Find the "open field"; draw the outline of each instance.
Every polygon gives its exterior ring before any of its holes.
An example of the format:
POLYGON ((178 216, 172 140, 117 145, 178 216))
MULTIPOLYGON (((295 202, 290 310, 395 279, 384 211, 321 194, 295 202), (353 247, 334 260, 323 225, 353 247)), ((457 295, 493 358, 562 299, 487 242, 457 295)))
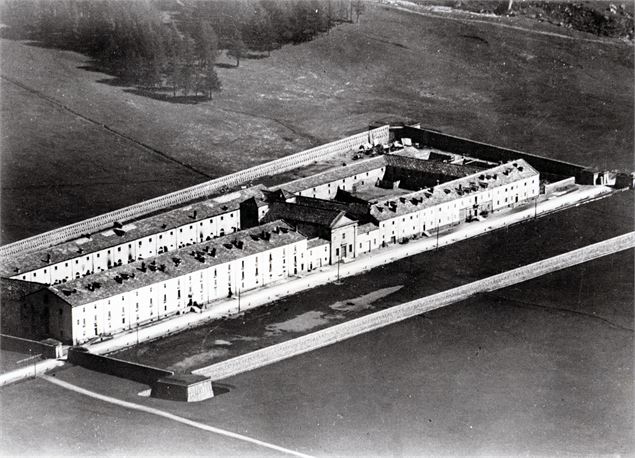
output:
POLYGON ((30 92, 2 78, 2 215, 2 241, 8 242, 150 197, 312 146, 365 128, 368 122, 385 119, 411 119, 446 132, 581 163, 609 167, 632 167, 633 109, 633 46, 620 42, 598 43, 569 40, 462 20, 452 21, 369 5, 359 24, 345 24, 309 43, 285 47, 265 59, 245 60, 239 68, 218 68, 225 89, 214 101, 193 105, 174 104, 142 97, 112 84, 108 76, 90 70, 90 63, 83 55, 2 39, 2 75, 60 102, 83 115, 161 151, 173 160, 141 150, 95 126, 81 122, 30 92), (32 184, 64 184, 55 192, 32 184))
MULTIPOLYGON (((87 389, 137 403, 158 408, 195 420, 311 454, 373 456, 439 454, 532 454, 632 454, 633 403, 632 306, 633 249, 467 301, 341 343, 226 380, 216 398, 191 405, 137 396, 146 386, 76 367, 56 372, 57 377, 87 389)), ((122 451, 140 454, 159 449, 160 454, 224 454, 255 453, 235 442, 201 434, 175 424, 75 395, 42 381, 31 381, 3 389, 1 423, 7 451, 27 452, 27 439, 42 427, 31 420, 54 410, 60 420, 43 423, 49 433, 40 436, 39 448, 53 453, 67 449, 91 454, 122 451), (168 440, 161 431, 170 430, 178 440, 168 440), (27 406, 28 416, 13 415, 27 406)))
MULTIPOLYGON (((363 129, 367 122, 390 117, 409 118, 450 133, 584 164, 633 168, 633 47, 621 42, 600 43, 559 38, 465 20, 450 21, 369 6, 359 25, 344 25, 312 42, 275 51, 270 59, 243 60, 239 69, 218 69, 225 91, 210 104, 178 105, 144 98, 102 81, 109 77, 79 68, 89 64, 79 55, 3 40, 0 44, 4 63, 0 73, 59 100, 90 117, 149 144, 204 174, 117 142, 100 128, 88 128, 2 78, 2 241, 6 242, 207 179, 203 175, 218 175, 363 129), (57 191, 32 184, 66 184, 57 191)), ((203 403, 183 404, 136 396, 145 386, 75 367, 57 372, 57 377, 112 396, 169 410, 182 416, 312 454, 369 456, 440 454, 448 455, 633 454, 633 254, 630 250, 465 302, 225 381, 228 392, 203 403)), ((633 229, 633 192, 629 192, 490 236, 397 262, 373 272, 289 298, 254 314, 250 322, 228 321, 204 341, 204 328, 193 331, 193 339, 176 336, 170 341, 182 358, 160 341, 128 355, 162 365, 180 364, 188 356, 203 362, 223 331, 229 338, 266 326, 287 335, 317 320, 292 321, 303 313, 347 306, 350 299, 382 291, 389 293, 371 303, 378 309, 552 253, 556 253, 633 229)), ((39 380, 3 388, 0 394, 2 450, 22 454, 265 455, 266 451, 89 399, 39 380)), ((563 31, 541 23, 536 29, 563 31)))

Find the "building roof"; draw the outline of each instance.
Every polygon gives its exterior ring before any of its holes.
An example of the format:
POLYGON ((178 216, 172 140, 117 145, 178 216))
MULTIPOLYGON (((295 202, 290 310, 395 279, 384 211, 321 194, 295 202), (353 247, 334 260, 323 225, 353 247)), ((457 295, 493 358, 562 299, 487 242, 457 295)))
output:
POLYGON ((327 228, 332 228, 338 225, 345 217, 346 211, 338 208, 327 208, 305 204, 286 202, 275 202, 270 207, 268 213, 264 216, 264 221, 271 221, 281 219, 295 223, 303 223, 320 226, 327 228))
POLYGON ((323 172, 276 186, 272 187, 271 190, 283 189, 294 194, 304 190, 310 189, 324 184, 367 172, 385 167, 385 161, 384 156, 378 156, 369 159, 348 163, 347 165, 329 169, 323 172))
POLYGON ((386 220, 456 199, 475 190, 479 191, 485 188, 494 188, 506 185, 521 179, 528 178, 539 173, 523 159, 519 159, 461 178, 441 184, 432 188, 414 192, 395 198, 386 198, 378 201, 371 209, 371 214, 379 221, 386 220))
POLYGON ((312 238, 307 241, 307 248, 309 249, 330 244, 331 243, 327 240, 319 237, 314 237, 316 238, 312 238))
POLYGON ((45 267, 50 264, 54 264, 83 256, 95 252, 145 237, 226 213, 238 210, 241 202, 253 197, 259 206, 265 205, 263 190, 267 188, 263 184, 191 204, 134 221, 126 224, 119 230, 107 229, 91 235, 90 238, 84 237, 10 259, 6 259, 0 262, 0 275, 11 276, 45 267), (15 267, 20 267, 20 272, 15 272, 15 267), (45 261, 50 253, 50 262, 45 261))
POLYGON ((386 155, 386 162, 387 166, 386 175, 389 175, 392 168, 399 169, 406 169, 413 172, 419 172, 432 175, 440 175, 451 178, 457 178, 467 176, 483 170, 483 167, 478 167, 471 165, 462 165, 433 160, 427 160, 414 157, 395 155, 386 155))
POLYGON ((296 242, 307 239, 281 220, 273 222, 186 247, 150 258, 116 267, 81 278, 48 287, 49 290, 73 306, 80 306, 191 273, 296 242), (161 264, 165 266, 165 270, 160 269, 161 264), (91 289, 96 283, 99 287, 91 289), (129 278, 121 280, 124 276, 129 278))
POLYGON ((0 303, 13 300, 20 300, 28 295, 46 288, 46 285, 39 283, 7 278, 0 278, 0 303))
POLYGON ((374 230, 378 229, 378 228, 377 224, 370 222, 358 226, 358 234, 366 234, 374 230))
MULTIPOLYGON (((358 219, 367 219, 370 211, 370 204, 362 199, 356 199, 351 195, 349 201, 330 200, 301 196, 297 196, 295 202, 296 204, 308 206, 312 208, 327 209, 331 210, 344 211, 348 217, 358 219)), ((340 198, 344 195, 340 193, 340 198)))

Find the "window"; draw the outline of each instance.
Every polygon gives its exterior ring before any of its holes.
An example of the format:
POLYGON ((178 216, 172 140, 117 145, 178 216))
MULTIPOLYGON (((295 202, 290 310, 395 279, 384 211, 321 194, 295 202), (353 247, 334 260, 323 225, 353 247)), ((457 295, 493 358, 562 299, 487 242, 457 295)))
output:
POLYGON ((342 239, 345 239, 346 234, 344 233, 342 233, 342 239))

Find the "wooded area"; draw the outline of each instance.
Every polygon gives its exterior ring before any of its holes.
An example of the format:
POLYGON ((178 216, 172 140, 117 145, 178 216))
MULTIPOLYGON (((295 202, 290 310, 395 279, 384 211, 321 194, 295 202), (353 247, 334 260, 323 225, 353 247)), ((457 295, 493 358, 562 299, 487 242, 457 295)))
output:
POLYGON ((318 34, 328 32, 336 23, 357 21, 364 8, 363 0, 291 0, 283 2, 272 0, 222 0, 210 2, 202 0, 179 1, 169 0, 8 0, 2 3, 2 18, 8 29, 3 30, 3 36, 34 40, 46 46, 73 50, 90 56, 99 70, 116 76, 126 83, 147 91, 165 92, 173 97, 204 94, 210 99, 222 86, 215 69, 216 59, 224 49, 240 66, 240 59, 254 53, 264 56, 286 44, 295 44, 311 40, 318 34))

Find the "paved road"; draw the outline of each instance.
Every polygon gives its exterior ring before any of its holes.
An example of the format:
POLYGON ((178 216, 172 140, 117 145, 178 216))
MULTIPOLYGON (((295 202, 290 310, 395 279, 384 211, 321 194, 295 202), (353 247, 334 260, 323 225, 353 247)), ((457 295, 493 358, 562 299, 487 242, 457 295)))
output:
POLYGON ((294 456, 306 458, 311 456, 302 453, 246 436, 221 429, 198 422, 155 408, 121 400, 113 397, 100 394, 74 385, 56 378, 44 375, 41 378, 46 381, 67 389, 102 401, 120 406, 128 409, 135 410, 158 416, 209 432, 246 442, 286 454, 294 456))

